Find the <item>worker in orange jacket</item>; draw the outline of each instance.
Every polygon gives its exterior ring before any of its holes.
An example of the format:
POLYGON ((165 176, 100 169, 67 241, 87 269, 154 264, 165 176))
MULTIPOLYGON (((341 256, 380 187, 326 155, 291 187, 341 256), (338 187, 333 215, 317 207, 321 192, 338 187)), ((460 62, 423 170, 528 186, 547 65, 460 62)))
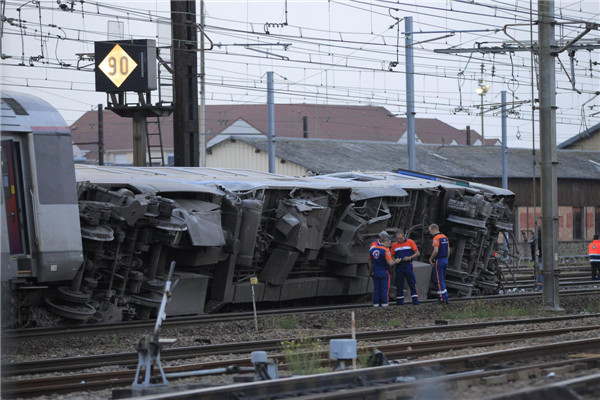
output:
POLYGON ((593 241, 588 245, 588 249, 590 260, 591 267, 592 271, 592 280, 600 280, 600 244, 599 235, 597 234, 593 236, 593 241))

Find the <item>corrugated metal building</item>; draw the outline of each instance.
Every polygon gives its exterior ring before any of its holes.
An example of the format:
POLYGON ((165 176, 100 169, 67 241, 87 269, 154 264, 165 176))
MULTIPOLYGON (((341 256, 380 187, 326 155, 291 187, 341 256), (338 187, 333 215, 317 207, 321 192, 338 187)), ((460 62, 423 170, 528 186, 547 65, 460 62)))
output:
POLYGON ((583 150, 600 151, 600 124, 597 124, 576 135, 556 146, 560 149, 579 150, 583 150))

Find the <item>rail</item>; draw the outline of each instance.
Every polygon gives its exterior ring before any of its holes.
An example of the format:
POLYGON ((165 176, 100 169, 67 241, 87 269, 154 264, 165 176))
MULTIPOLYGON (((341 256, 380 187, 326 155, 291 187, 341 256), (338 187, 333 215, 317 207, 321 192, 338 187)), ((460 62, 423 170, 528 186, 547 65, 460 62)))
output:
MULTIPOLYGON (((445 373, 455 374, 491 365, 496 362, 504 361, 516 358, 520 360, 550 354, 555 355, 562 353, 600 348, 600 338, 593 338, 506 350, 410 363, 399 365, 362 369, 355 371, 346 371, 339 375, 332 373, 271 381, 267 386, 271 387, 267 393, 273 396, 280 394, 289 395, 290 388, 299 388, 296 384, 288 385, 290 380, 299 379, 307 384, 305 388, 317 392, 321 390, 330 391, 332 386, 337 387, 344 376, 357 374, 368 381, 382 380, 381 372, 387 377, 395 374, 394 382, 398 376, 414 375, 421 368, 435 369, 440 367, 445 373)), ((2 380, 2 394, 3 398, 77 391, 87 391, 129 385, 134 371, 120 371, 83 374, 19 380, 2 380)), ((514 333, 477 337, 454 338, 434 341, 402 343, 375 346, 391 359, 420 356, 468 347, 472 348, 552 335, 558 335, 574 331, 598 329, 598 325, 578 328, 568 328, 514 333)), ((249 365, 249 360, 245 359, 232 360, 165 368, 166 375, 195 370, 215 370, 219 367, 228 366, 229 371, 235 372, 237 368, 241 368, 249 365)), ((204 389, 198 392, 194 391, 194 397, 180 397, 184 398, 234 398, 241 385, 232 385, 213 389, 204 389), (203 397, 204 393, 210 393, 212 397, 203 397)), ((262 383, 243 385, 245 394, 254 394, 253 390, 262 383)), ((330 360, 322 357, 321 364, 326 365, 330 360)), ((273 356, 283 361, 283 356, 273 356)))

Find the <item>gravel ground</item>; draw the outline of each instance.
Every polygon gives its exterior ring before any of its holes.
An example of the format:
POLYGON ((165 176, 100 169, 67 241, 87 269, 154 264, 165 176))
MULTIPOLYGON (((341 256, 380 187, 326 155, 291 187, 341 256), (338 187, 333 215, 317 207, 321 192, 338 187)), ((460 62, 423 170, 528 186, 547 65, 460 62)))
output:
MULTIPOLYGON (((436 321, 446 321, 450 324, 465 324, 490 320, 502 320, 549 316, 557 314, 543 310, 538 299, 534 300, 515 299, 508 301, 487 302, 475 301, 451 304, 446 306, 435 304, 392 306, 385 308, 363 308, 355 310, 356 331, 386 330, 436 325, 436 321)), ((180 347, 233 342, 310 337, 330 334, 351 333, 351 311, 337 311, 274 317, 258 317, 259 332, 255 333, 253 320, 209 324, 185 328, 163 330, 162 337, 178 339, 175 346, 180 347)), ((2 363, 40 359, 135 351, 135 347, 142 333, 124 334, 115 333, 98 335, 94 337, 72 337, 64 339, 50 339, 30 341, 11 346, 2 346, 2 363)), ((446 332, 403 338, 403 342, 441 339, 455 337, 491 335, 525 330, 559 328, 600 324, 600 318, 595 317, 578 320, 540 324, 536 326, 523 325, 454 332, 446 332)), ((434 355, 438 358, 538 344, 560 340, 571 340, 589 337, 599 337, 600 331, 577 332, 544 339, 535 339, 486 348, 467 349, 434 355)), ((595 296, 561 298, 561 306, 567 314, 579 314, 600 312, 600 300, 595 296)), ((102 399, 111 397, 111 390, 96 392, 44 397, 44 399, 102 399)), ((185 360, 181 362, 187 364, 193 361, 207 361, 249 357, 249 355, 236 354, 193 360, 185 360)), ((231 376, 203 378, 205 384, 220 384, 233 382, 231 376)), ((178 362, 166 362, 162 365, 176 365, 178 362)), ((359 347, 374 344, 359 342, 359 347)), ((461 399, 477 398, 466 394, 461 399)), ((114 369, 109 367, 102 370, 114 369)))

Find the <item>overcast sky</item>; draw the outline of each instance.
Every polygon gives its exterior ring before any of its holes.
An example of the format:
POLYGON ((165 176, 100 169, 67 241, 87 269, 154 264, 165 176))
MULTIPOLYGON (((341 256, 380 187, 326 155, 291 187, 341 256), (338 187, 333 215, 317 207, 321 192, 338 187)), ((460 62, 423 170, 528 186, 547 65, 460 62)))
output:
MULTIPOLYGON (((530 28, 530 21, 537 19, 536 2, 530 15, 530 0, 442 1, 391 1, 379 0, 249 1, 206 1, 206 34, 215 46, 206 52, 206 96, 208 104, 266 103, 266 71, 275 72, 275 103, 307 103, 385 106, 391 113, 406 116, 405 49, 405 17, 413 17, 414 45, 416 118, 437 118, 463 130, 468 125, 481 133, 480 96, 475 92, 482 79, 491 87, 483 98, 485 111, 500 103, 500 91, 506 91, 509 103, 516 106, 509 116, 509 145, 513 147, 532 147, 532 130, 538 146, 538 124, 532 125, 531 102, 532 96, 531 55, 528 51, 500 54, 465 53, 448 55, 436 53, 435 49, 467 49, 515 44, 508 35, 527 45, 531 36, 537 42, 537 27, 530 28)), ((69 124, 100 103, 106 104, 106 94, 94 92, 93 62, 76 54, 94 53, 94 42, 115 38, 156 39, 160 47, 170 45, 170 4, 166 0, 115 2, 27 1, 5 1, 2 13, 9 19, 2 26, 2 88, 36 94, 56 106, 69 124)), ((567 51, 560 54, 556 69, 557 93, 557 143, 562 142, 600 121, 600 50, 579 49, 571 60, 567 51)), ((556 40, 563 43, 583 32, 583 22, 599 22, 600 2, 596 0, 578 1, 555 1, 557 21, 556 40)), ((497 111, 487 111, 484 116, 485 138, 501 138, 501 119, 497 111)), ((600 44, 600 32, 594 29, 577 44, 600 44)), ((537 88, 534 84, 532 98, 537 98, 537 88)))

